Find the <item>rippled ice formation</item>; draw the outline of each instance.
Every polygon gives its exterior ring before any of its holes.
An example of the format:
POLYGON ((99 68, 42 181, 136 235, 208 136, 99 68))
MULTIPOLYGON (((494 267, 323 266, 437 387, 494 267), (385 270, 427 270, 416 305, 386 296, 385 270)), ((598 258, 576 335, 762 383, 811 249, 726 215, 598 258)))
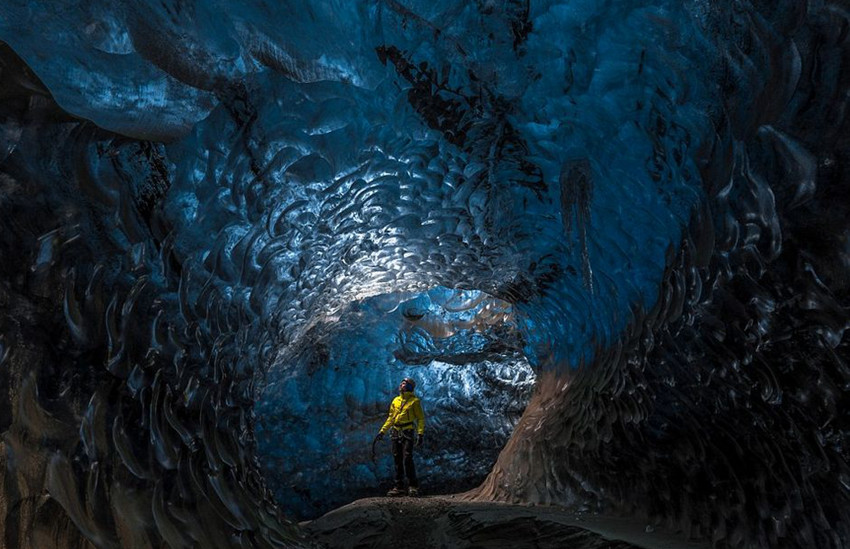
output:
MULTIPOLYGON (((401 301, 435 287, 483 292, 511 306, 514 344, 477 363, 496 373, 522 355, 535 376, 535 390, 489 476, 469 497, 567 505, 629 515, 682 528, 721 547, 842 547, 850 540, 850 479, 846 409, 850 388, 845 333, 848 305, 846 68, 849 12, 833 1, 723 2, 471 1, 219 2, 100 2, 30 3, 14 0, 0 5, 0 320, 1 535, 6 546, 129 546, 278 547, 303 543, 271 491, 290 482, 263 470, 258 411, 279 387, 290 404, 315 402, 302 375, 320 348, 352 349, 358 332, 345 321, 358 307, 378 307, 383 295, 401 301)), ((474 370, 448 358, 458 350, 396 345, 389 309, 371 317, 379 334, 375 351, 402 348, 396 367, 427 359, 449 378, 474 370)), ((363 389, 363 411, 384 400, 397 372, 387 363, 363 389)), ((311 485, 310 453, 295 440, 277 454, 311 485)), ((460 395, 446 395, 446 409, 464 402, 460 395)), ((447 423, 445 446, 459 432, 447 423)), ((366 434, 351 439, 352 458, 366 434)), ((278 408, 284 423, 297 415, 278 408)))

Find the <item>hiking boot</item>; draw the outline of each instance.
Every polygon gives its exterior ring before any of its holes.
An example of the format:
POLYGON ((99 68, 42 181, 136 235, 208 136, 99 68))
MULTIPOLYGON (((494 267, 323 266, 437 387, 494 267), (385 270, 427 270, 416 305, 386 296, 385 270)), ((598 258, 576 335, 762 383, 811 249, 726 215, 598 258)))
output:
POLYGON ((398 497, 407 495, 407 490, 406 490, 402 488, 397 488, 395 487, 388 491, 387 496, 390 497, 398 497))
POLYGON ((408 495, 412 497, 416 497, 420 494, 419 493, 418 487, 410 487, 408 491, 408 495))

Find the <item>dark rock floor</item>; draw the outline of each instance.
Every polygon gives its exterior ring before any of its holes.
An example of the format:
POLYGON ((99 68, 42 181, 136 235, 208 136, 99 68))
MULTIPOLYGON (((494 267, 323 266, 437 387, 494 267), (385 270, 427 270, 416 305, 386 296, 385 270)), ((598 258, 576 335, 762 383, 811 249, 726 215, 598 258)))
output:
POLYGON ((448 549, 462 548, 493 549, 706 549, 710 544, 688 541, 683 534, 660 531, 635 520, 591 515, 581 515, 553 506, 529 506, 490 502, 463 501, 453 496, 430 496, 417 498, 369 498, 356 501, 312 521, 300 523, 306 534, 312 539, 329 548, 373 549, 406 547, 448 549))

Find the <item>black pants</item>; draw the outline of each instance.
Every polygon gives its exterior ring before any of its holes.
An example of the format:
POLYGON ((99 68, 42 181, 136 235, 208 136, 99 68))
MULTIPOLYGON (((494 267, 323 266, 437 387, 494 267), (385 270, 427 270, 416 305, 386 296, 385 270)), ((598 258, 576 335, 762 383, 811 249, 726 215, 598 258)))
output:
POLYGON ((411 488, 418 488, 418 484, 413 461, 414 435, 413 429, 410 429, 402 431, 392 430, 392 452, 394 459, 396 472, 395 479, 395 487, 403 490, 405 473, 411 488))

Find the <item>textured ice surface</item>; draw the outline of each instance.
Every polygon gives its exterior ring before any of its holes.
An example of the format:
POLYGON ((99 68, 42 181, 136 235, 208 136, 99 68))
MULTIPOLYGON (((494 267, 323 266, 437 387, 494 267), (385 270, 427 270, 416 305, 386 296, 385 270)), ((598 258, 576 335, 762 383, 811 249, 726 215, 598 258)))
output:
POLYGON ((522 354, 511 306, 479 293, 438 288, 416 296, 384 295, 357 302, 341 313, 337 321, 316 327, 280 356, 265 376, 264 387, 255 405, 258 455, 266 479, 284 508, 301 518, 328 511, 359 496, 371 496, 390 488, 394 472, 388 441, 378 445, 377 460, 371 461, 371 443, 387 416, 387 410, 402 377, 413 377, 426 414, 426 446, 415 455, 422 490, 439 494, 475 488, 489 472, 529 399, 536 376, 522 354))
MULTIPOLYGON (((358 307, 377 307, 373 325, 399 318, 391 306, 437 287, 483 292, 510 304, 514 331, 522 351, 467 358, 466 349, 487 354, 479 337, 385 328, 371 352, 388 354, 380 370, 324 380, 384 406, 398 375, 430 366, 429 399, 457 410, 427 467, 438 474, 470 411, 467 400, 487 400, 480 382, 469 395, 439 393, 469 375, 520 380, 514 356, 525 356, 537 379, 526 410, 476 498, 563 503, 669 523, 725 547, 843 547, 850 538, 848 445, 847 250, 847 10, 834 1, 725 2, 467 1, 386 1, 309 3, 221 2, 4 2, 0 9, 0 187, 0 371, 3 489, 0 533, 6 546, 135 546, 274 547, 300 543, 271 494, 313 513, 323 460, 309 463, 318 438, 303 428, 275 453, 259 453, 257 436, 277 420, 294 423, 307 409, 258 417, 258 398, 282 390, 281 405, 307 407, 333 395, 301 374, 363 365, 348 355, 365 338, 349 324, 358 307), (267 469, 271 458, 301 464, 277 479, 267 469), (301 502, 286 494, 289 485, 317 490, 301 502)), ((353 491, 374 472, 358 453, 366 429, 347 444, 353 491)), ((458 455, 479 475, 485 450, 458 455)), ((492 429, 503 438, 510 429, 509 412, 492 429)), ((318 431, 331 432, 335 414, 318 431)))

